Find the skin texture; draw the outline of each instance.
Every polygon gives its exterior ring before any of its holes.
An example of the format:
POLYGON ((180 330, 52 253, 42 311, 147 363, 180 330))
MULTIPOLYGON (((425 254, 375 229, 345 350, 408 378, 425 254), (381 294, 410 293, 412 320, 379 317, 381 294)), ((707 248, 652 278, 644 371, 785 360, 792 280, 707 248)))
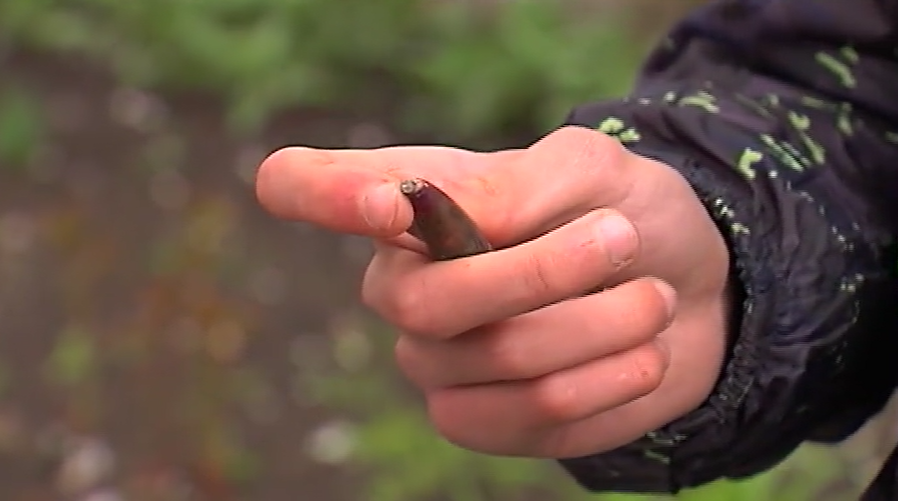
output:
POLYGON ((439 434, 460 447, 495 455, 559 458, 597 453, 623 445, 697 407, 709 394, 721 368, 725 341, 726 287, 729 256, 721 236, 686 181, 666 165, 629 153, 614 139, 589 129, 566 126, 525 149, 483 153, 443 147, 399 147, 369 150, 282 149, 265 160, 257 173, 258 201, 275 217, 309 222, 330 230, 372 237, 376 250, 362 284, 362 300, 399 331, 395 359, 405 374, 426 396, 430 418, 439 434), (431 260, 424 245, 406 232, 412 224, 413 208, 399 190, 400 180, 418 177, 432 181, 464 208, 496 251, 447 261, 431 260))

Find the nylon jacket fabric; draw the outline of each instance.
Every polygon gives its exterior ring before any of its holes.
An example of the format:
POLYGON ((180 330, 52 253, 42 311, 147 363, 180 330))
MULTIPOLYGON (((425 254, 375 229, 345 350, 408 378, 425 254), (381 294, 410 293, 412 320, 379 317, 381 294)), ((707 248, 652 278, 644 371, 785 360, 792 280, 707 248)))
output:
MULTIPOLYGON (((804 441, 838 442, 848 436, 883 408, 898 382, 898 245, 898 0, 718 0, 696 10, 674 28, 649 57, 631 94, 624 99, 588 104, 574 109, 566 124, 595 128, 614 136, 635 153, 662 161, 678 170, 693 186, 729 243, 734 264, 732 276, 740 297, 726 366, 712 395, 699 409, 625 447, 599 455, 561 460, 563 466, 584 486, 595 491, 674 492, 722 478, 744 478, 764 471, 779 463, 804 441)), ((870 488, 863 501, 898 500, 898 452, 870 488)))

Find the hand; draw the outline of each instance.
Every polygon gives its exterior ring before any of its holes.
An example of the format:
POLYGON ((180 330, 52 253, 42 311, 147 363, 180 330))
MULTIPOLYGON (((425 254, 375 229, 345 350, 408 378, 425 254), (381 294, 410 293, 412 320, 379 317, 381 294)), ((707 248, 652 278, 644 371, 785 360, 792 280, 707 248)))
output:
POLYGON ((278 217, 310 222, 335 231, 374 237, 377 250, 363 281, 362 300, 402 332, 396 346, 397 361, 407 377, 426 394, 431 421, 443 436, 460 446, 489 454, 560 458, 593 454, 621 446, 687 413, 706 399, 719 373, 724 352, 728 253, 721 236, 689 185, 672 167, 629 153, 610 137, 584 128, 566 126, 526 149, 484 153, 441 147, 401 147, 370 150, 281 149, 264 161, 257 175, 257 195, 263 206, 278 217), (406 234, 413 212, 396 187, 400 178, 424 177, 443 189, 466 209, 498 251, 453 261, 430 262, 420 244, 406 234), (601 285, 603 292, 587 294, 601 285))

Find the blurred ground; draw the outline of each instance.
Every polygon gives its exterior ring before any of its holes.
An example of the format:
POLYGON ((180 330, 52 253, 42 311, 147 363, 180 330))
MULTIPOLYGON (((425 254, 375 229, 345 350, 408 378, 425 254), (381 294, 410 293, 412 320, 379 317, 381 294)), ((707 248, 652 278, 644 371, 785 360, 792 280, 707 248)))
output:
POLYGON ((291 350, 312 350, 340 315, 355 308, 355 283, 368 249, 360 242, 274 222, 257 210, 250 184, 258 160, 275 146, 286 144, 378 143, 389 139, 378 124, 357 117, 309 112, 280 117, 258 142, 237 141, 222 130, 218 104, 198 96, 179 96, 170 100, 115 86, 109 78, 74 59, 17 53, 4 70, 4 80, 38 92, 39 107, 49 115, 47 137, 29 171, 3 170, 0 229, 0 306, 5 404, 0 412, 0 500, 59 500, 51 486, 71 491, 89 478, 55 478, 53 463, 71 455, 55 449, 91 439, 97 453, 114 455, 115 476, 147 493, 130 499, 169 499, 186 486, 204 493, 198 499, 235 499, 218 475, 239 477, 253 469, 251 456, 265 456, 265 465, 246 494, 250 499, 283 500, 304 499, 353 500, 339 471, 307 461, 302 445, 310 428, 321 416, 296 387, 291 350))

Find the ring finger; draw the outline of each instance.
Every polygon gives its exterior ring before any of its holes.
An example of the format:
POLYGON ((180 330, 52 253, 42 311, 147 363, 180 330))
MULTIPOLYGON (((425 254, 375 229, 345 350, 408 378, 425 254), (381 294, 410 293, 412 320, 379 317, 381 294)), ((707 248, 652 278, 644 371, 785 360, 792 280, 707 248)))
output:
POLYGON ((396 357, 399 365, 408 378, 421 388, 428 389, 536 378, 641 345, 651 340, 670 324, 675 303, 675 292, 669 285, 655 278, 644 278, 622 284, 599 293, 565 301, 497 323, 482 327, 444 341, 425 339, 413 336, 400 336, 396 346, 396 357))

